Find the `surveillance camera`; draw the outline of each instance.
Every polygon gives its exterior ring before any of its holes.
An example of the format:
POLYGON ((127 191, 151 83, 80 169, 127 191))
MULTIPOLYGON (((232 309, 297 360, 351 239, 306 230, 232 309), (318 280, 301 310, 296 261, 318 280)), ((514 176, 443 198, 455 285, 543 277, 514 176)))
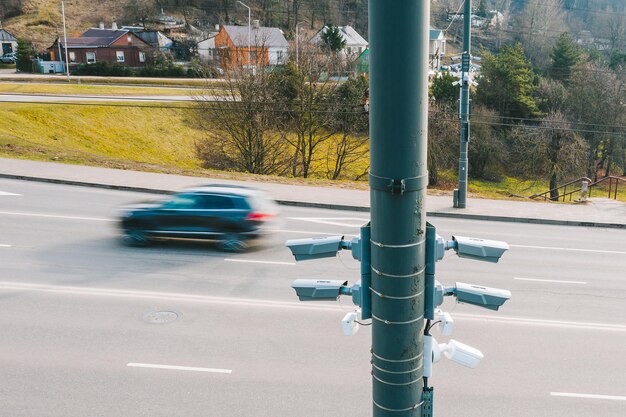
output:
POLYGON ((453 236, 453 247, 459 257, 491 262, 497 263, 505 251, 509 249, 507 242, 480 239, 476 238, 457 236, 453 236))
POLYGON ((359 324, 356 322, 357 318, 357 312, 348 312, 342 320, 342 327, 344 335, 351 336, 355 334, 359 329, 359 324))
POLYGON ((325 280, 303 279, 297 279, 292 284, 292 288, 294 288, 300 301, 336 301, 343 291, 349 294, 348 282, 341 280, 325 280))
POLYGON ((343 236, 333 236, 329 237, 319 237, 300 239, 296 239, 288 240, 285 244, 291 251, 297 261, 313 259, 317 259, 336 256, 338 251, 341 249, 341 245, 343 240, 343 236))
POLYGON ((471 368, 476 368, 480 361, 483 359, 484 355, 477 349, 452 339, 446 344, 439 344, 438 347, 441 352, 449 359, 461 365, 471 368))
POLYGON ((475 285, 457 282, 453 290, 454 294, 459 302, 486 308, 492 310, 497 311, 501 305, 511 298, 511 291, 506 290, 475 285))

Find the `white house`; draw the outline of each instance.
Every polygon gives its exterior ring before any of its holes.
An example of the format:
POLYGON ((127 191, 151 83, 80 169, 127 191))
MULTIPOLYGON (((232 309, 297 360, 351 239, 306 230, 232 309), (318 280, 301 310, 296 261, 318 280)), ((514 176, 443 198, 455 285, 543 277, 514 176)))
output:
POLYGON ((431 27, 430 29, 429 46, 429 63, 430 69, 435 70, 439 69, 442 64, 442 60, 446 52, 446 41, 444 33, 442 30, 435 29, 431 27))
MULTIPOLYGON (((368 47, 368 42, 350 26, 341 26, 339 28, 341 36, 346 43, 343 49, 340 53, 344 58, 351 59, 355 59, 363 53, 368 47)), ((312 38, 310 42, 317 45, 321 44, 323 34, 329 29, 326 25, 312 38)))
POLYGON ((10 33, 4 29, 0 29, 0 56, 13 52, 17 52, 17 39, 10 33))
POLYGON ((215 38, 218 32, 209 33, 209 37, 198 42, 197 47, 198 55, 201 62, 206 63, 211 63, 217 61, 217 58, 215 50, 215 38))

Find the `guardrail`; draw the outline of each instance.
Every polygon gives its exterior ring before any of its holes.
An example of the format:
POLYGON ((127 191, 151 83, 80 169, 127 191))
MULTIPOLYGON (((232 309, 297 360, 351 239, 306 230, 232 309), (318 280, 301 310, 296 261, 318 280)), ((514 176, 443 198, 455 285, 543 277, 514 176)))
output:
POLYGON ((580 196, 583 189, 583 182, 587 182, 587 197, 591 197, 592 191, 595 188, 599 189, 601 185, 608 185, 608 198, 617 199, 618 189, 619 185, 622 184, 626 185, 626 179, 615 176, 607 176, 594 182, 590 179, 586 177, 582 177, 545 192, 533 195, 528 198, 535 199, 543 198, 544 200, 561 201, 565 202, 567 197, 569 197, 569 201, 572 202, 572 195, 580 196), (551 196, 555 190, 556 192, 556 196, 551 196), (571 188, 572 184, 576 187, 572 190, 571 188), (568 187, 570 187, 570 191, 568 191, 568 187))

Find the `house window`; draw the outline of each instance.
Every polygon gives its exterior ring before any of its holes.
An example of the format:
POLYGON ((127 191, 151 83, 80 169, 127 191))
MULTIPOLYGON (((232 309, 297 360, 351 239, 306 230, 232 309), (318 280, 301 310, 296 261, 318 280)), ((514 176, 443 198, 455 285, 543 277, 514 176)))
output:
POLYGON ((132 42, 132 38, 129 34, 129 36, 127 36, 127 40, 130 45, 132 42))
POLYGON ((95 52, 86 52, 86 61, 88 64, 95 63, 96 61, 96 56, 95 52))
POLYGON ((347 52, 349 55, 352 54, 352 49, 353 48, 349 47, 347 48, 347 52))
POLYGON ((118 63, 123 63, 125 62, 125 58, 124 51, 116 51, 116 58, 118 63))
POLYGON ((283 51, 277 51, 277 63, 283 63, 284 57, 283 51))
POLYGON ((141 51, 139 53, 139 62, 143 63, 146 62, 146 53, 141 51))
POLYGON ((70 51, 72 52, 69 52, 69 61, 73 63, 76 62, 76 55, 74 51, 70 51))

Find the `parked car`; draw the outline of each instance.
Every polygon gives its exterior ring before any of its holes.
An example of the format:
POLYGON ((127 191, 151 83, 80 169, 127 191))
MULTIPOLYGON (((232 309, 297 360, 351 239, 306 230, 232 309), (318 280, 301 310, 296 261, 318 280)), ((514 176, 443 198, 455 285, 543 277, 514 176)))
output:
POLYGON ((0 57, 0 61, 4 63, 15 63, 16 59, 16 53, 14 52, 10 52, 12 53, 7 53, 0 57))
POLYGON ((133 245, 144 245, 155 239, 204 239, 216 241, 223 251, 238 252, 246 249, 249 242, 264 235, 268 226, 276 219, 279 209, 275 201, 265 192, 247 187, 219 184, 198 186, 172 195, 163 201, 138 204, 122 207, 119 220, 124 242, 133 245))

